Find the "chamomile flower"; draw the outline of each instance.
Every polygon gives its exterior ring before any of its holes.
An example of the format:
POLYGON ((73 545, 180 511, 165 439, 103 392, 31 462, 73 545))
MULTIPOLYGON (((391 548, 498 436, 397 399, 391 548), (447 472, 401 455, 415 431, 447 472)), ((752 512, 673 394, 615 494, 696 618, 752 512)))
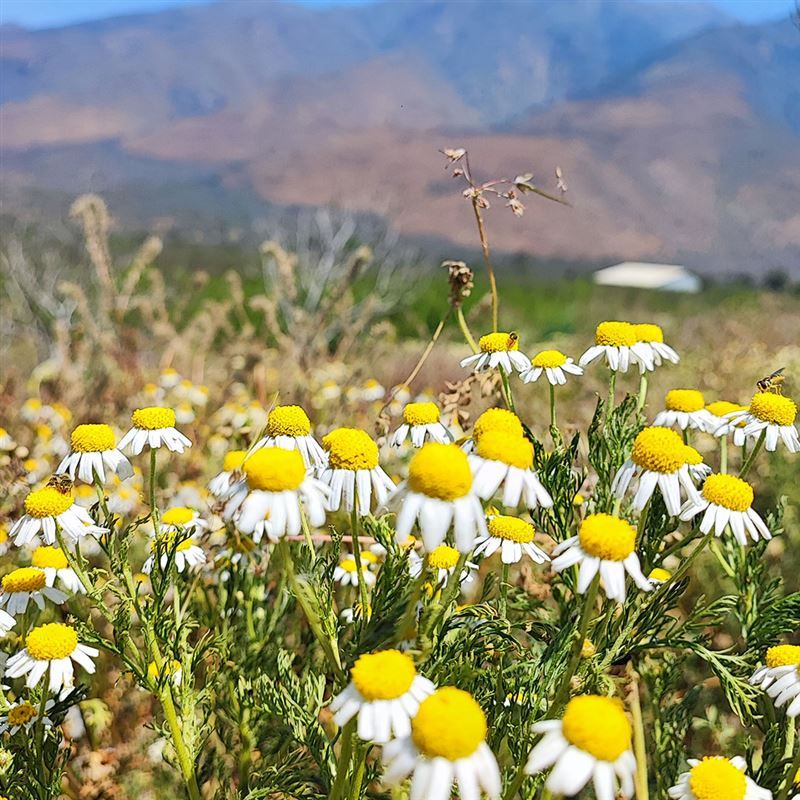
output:
POLYGON ((473 490, 473 478, 467 455, 457 445, 429 442, 416 452, 409 465, 408 480, 400 486, 390 499, 390 503, 400 503, 395 527, 397 543, 406 541, 416 521, 427 551, 431 551, 441 544, 452 525, 456 546, 462 552, 471 551, 477 534, 486 532, 483 508, 473 490))
POLYGON ((604 357, 610 369, 616 372, 627 372, 631 365, 636 364, 643 369, 652 370, 652 357, 649 350, 644 347, 637 347, 638 342, 635 327, 628 322, 614 321, 606 321, 598 324, 595 333, 595 344, 582 355, 579 361, 579 366, 583 368, 597 359, 604 357))
MULTIPOLYGON (((446 584, 456 567, 461 555, 458 550, 442 543, 428 554, 427 567, 436 573, 436 587, 446 584)), ((426 561, 413 550, 409 550, 409 573, 412 578, 420 577, 426 561)), ((479 568, 475 562, 465 561, 463 569, 459 577, 460 586, 465 586, 473 581, 474 573, 479 568)))
POLYGON ((696 482, 703 482, 713 471, 711 467, 703 462, 703 456, 698 450, 691 446, 686 445, 685 455, 690 477, 696 482))
POLYGON ((270 536, 278 538, 300 534, 302 526, 301 501, 311 527, 319 527, 324 524, 326 516, 325 506, 330 491, 326 485, 309 474, 299 450, 269 446, 256 451, 243 464, 244 479, 233 491, 224 512, 225 519, 231 519, 238 512, 236 524, 241 533, 252 534, 268 516, 270 536))
MULTIPOLYGON (((21 730, 28 732, 33 725, 39 720, 40 708, 25 700, 18 700, 10 706, 4 714, 0 715, 0 734, 8 733, 11 737, 21 730)), ((45 704, 45 714, 55 705, 54 699, 48 699, 45 704)), ((45 728, 51 728, 53 723, 46 715, 41 721, 45 728)))
POLYGON ((5 611, 0 608, 0 638, 6 636, 16 624, 15 618, 5 611))
POLYGON ((139 455, 146 445, 153 450, 165 446, 172 452, 183 453, 185 449, 191 447, 191 441, 176 429, 176 415, 172 409, 163 407, 148 407, 135 410, 131 416, 132 428, 127 432, 118 445, 120 450, 128 449, 132 455, 139 455))
POLYGON ((13 452, 17 447, 17 443, 5 428, 0 427, 0 451, 7 452, 13 452))
MULTIPOLYGON (((359 586, 359 578, 357 565, 353 556, 348 555, 344 555, 334 569, 333 575, 333 579, 341 585, 346 586, 350 585, 355 586, 359 586)), ((375 585, 376 581, 376 576, 370 569, 370 565, 366 562, 362 561, 361 568, 361 579, 366 586, 370 587, 375 585)))
POLYGON ((52 546, 40 546, 32 553, 31 566, 44 572, 46 585, 50 587, 54 587, 56 578, 66 590, 72 594, 85 593, 85 589, 77 575, 69 565, 66 556, 60 548, 52 546))
POLYGON ((576 564, 581 565, 576 588, 578 593, 586 592, 599 571, 606 597, 623 602, 626 595, 626 571, 641 590, 648 591, 653 587, 642 572, 638 556, 635 551, 637 530, 626 521, 607 514, 597 513, 586 517, 581 524, 578 535, 565 540, 554 549, 552 567, 555 572, 560 572, 576 564))
POLYGON ((166 389, 171 389, 177 387, 181 382, 181 376, 174 368, 168 367, 162 370, 159 376, 159 384, 166 389))
MULTIPOLYGON (((663 331, 658 325, 650 323, 633 324, 634 331, 637 341, 635 347, 637 353, 647 353, 653 366, 648 369, 660 366, 665 360, 677 365, 680 360, 678 353, 671 347, 665 343, 663 331)), ((641 373, 645 371, 647 361, 640 358, 639 363, 641 373)))
POLYGON ((248 452, 244 450, 231 450, 225 454, 224 458, 222 471, 212 478, 208 485, 209 491, 216 499, 221 500, 227 499, 236 482, 237 478, 236 473, 240 470, 248 452))
POLYGON ((502 563, 507 564, 518 563, 525 554, 536 563, 540 564, 550 560, 548 555, 534 543, 535 529, 532 524, 516 517, 501 515, 490 515, 488 519, 488 533, 477 540, 474 554, 488 557, 500 550, 502 563))
POLYGON ((175 532, 182 531, 188 534, 195 534, 209 529, 209 525, 196 510, 183 506, 175 506, 164 511, 160 520, 163 529, 168 532, 175 532))
POLYGON ((75 628, 61 623, 48 623, 34 628, 28 634, 25 641, 25 648, 8 659, 6 666, 6 677, 14 679, 25 675, 27 688, 34 688, 49 669, 49 692, 57 692, 64 688, 72 688, 74 679, 73 661, 83 667, 86 672, 93 674, 96 668, 92 659, 100 655, 97 649, 80 643, 75 628))
POLYGON ((706 409, 704 396, 701 392, 693 389, 674 389, 667 392, 665 400, 665 410, 656 415, 653 426, 661 426, 670 428, 676 426, 682 431, 688 429, 707 430, 714 421, 706 409))
POLYGON ((668 570, 661 568, 653 568, 648 575, 648 579, 653 586, 659 586, 664 584, 670 580, 672 576, 668 570))
POLYGON ((450 797, 453 784, 457 784, 459 796, 468 800, 477 800, 482 789, 490 799, 499 797, 501 790, 501 778, 496 760, 486 741, 487 728, 486 717, 480 706, 470 694, 454 687, 441 687, 423 700, 411 722, 410 735, 395 739, 384 746, 383 757, 386 764, 384 779, 388 784, 396 784, 411 775, 410 797, 437 800, 450 797))
POLYGON ((496 430, 490 430, 480 436, 476 444, 475 452, 469 456, 469 462, 473 472, 475 493, 483 500, 488 500, 502 487, 503 491, 501 501, 506 508, 517 508, 522 501, 528 509, 534 509, 540 505, 545 508, 553 507, 553 499, 541 483, 533 468, 533 447, 530 441, 522 436, 517 436, 496 430))
POLYGON ((545 784, 548 790, 556 795, 575 796, 588 784, 592 783, 597 800, 614 800, 620 795, 627 800, 633 796, 636 762, 632 750, 632 727, 619 700, 595 695, 581 695, 569 700, 561 720, 544 720, 533 725, 534 732, 545 735, 530 753, 525 769, 528 774, 537 774, 551 768, 545 784))
POLYGON ((306 413, 300 406, 292 405, 277 406, 270 411, 267 421, 266 434, 254 447, 257 448, 275 446, 290 450, 295 449, 299 450, 306 467, 324 468, 327 460, 325 452, 311 434, 311 423, 306 413))
POLYGON ((452 441, 452 436, 440 420, 440 414, 438 406, 432 402, 414 402, 406 405, 403 410, 403 422, 391 436, 390 443, 394 446, 401 446, 410 435, 413 447, 421 447, 427 441, 443 443, 448 443, 452 441))
POLYGON ((413 660, 410 656, 397 650, 385 650, 374 653, 361 655, 351 670, 351 680, 347 687, 332 700, 330 707, 337 725, 344 726, 357 715, 357 731, 360 739, 384 745, 393 738, 410 736, 411 728, 411 719, 417 712, 420 703, 436 689, 432 682, 417 673, 413 660))
POLYGON ((177 530, 173 527, 164 529, 159 535, 152 538, 150 542, 150 554, 142 566, 142 572, 148 576, 152 571, 157 559, 161 571, 168 569, 170 558, 174 551, 174 563, 178 572, 191 571, 203 565, 206 561, 206 555, 204 551, 191 536, 180 540, 176 543, 178 536, 177 530))
POLYGON ((670 516, 678 516, 681 510, 681 496, 682 490, 690 500, 697 500, 697 491, 692 481, 688 461, 688 449, 677 432, 665 427, 649 427, 642 430, 635 439, 631 455, 616 474, 611 487, 616 497, 622 499, 634 477, 638 477, 638 487, 633 500, 634 511, 638 513, 643 509, 658 487, 661 493, 670 516))
POLYGON ((568 374, 579 376, 583 374, 583 368, 574 363, 573 359, 556 350, 544 350, 533 356, 531 368, 519 374, 524 383, 536 382, 543 373, 552 386, 566 384, 568 374))
POLYGON ((747 411, 747 407, 742 405, 723 400, 718 400, 706 405, 706 410, 709 414, 706 432, 719 438, 727 435, 728 431, 729 415, 739 412, 747 411))
POLYGON ((508 410, 500 408, 490 408, 483 412, 475 421, 470 439, 461 446, 464 451, 470 453, 474 451, 481 436, 490 431, 496 431, 503 432, 515 437, 524 437, 524 431, 521 421, 516 414, 508 410))
POLYGON ((735 445, 740 446, 748 439, 758 439, 764 432, 766 449, 771 452, 776 450, 780 440, 791 453, 800 453, 800 435, 795 425, 797 414, 797 406, 791 398, 769 392, 758 392, 753 396, 749 409, 728 414, 728 423, 719 431, 725 434, 733 432, 735 445))
POLYGON ((719 538, 728 528, 741 545, 747 545, 748 536, 754 541, 761 539, 770 540, 772 536, 764 521, 752 507, 754 492, 750 484, 736 476, 724 474, 711 474, 706 479, 698 496, 689 499, 681 509, 680 518, 686 522, 703 512, 700 530, 705 534, 713 529, 719 538))
POLYGON ((521 373, 531 368, 531 362, 527 355, 519 351, 519 338, 516 333, 496 332, 482 336, 478 343, 480 352, 464 358, 460 363, 461 367, 468 367, 477 372, 487 369, 502 368, 507 375, 516 371, 521 373))
POLYGON ((63 492, 52 486, 46 486, 42 489, 31 491, 27 496, 24 503, 25 515, 14 524, 9 534, 19 547, 29 543, 41 534, 46 544, 54 544, 56 540, 56 533, 59 529, 74 541, 88 535, 101 536, 109 531, 96 525, 86 509, 75 503, 72 491, 63 492))
POLYGON ((705 757, 701 760, 688 759, 690 770, 681 774, 676 785, 668 790, 668 796, 674 800, 717 800, 723 798, 727 800, 771 800, 772 792, 759 786, 745 774, 746 762, 741 756, 730 759, 721 756, 705 757))
POLYGON ((750 683, 757 686, 766 691, 773 700, 776 707, 780 707, 789 702, 787 710, 787 716, 793 718, 800 715, 800 647, 795 645, 778 645, 768 649, 765 658, 765 664, 757 669, 750 679, 750 683))
POLYGON ((327 465, 322 471, 320 477, 331 489, 328 507, 330 511, 344 510, 351 513, 356 505, 360 516, 369 515, 374 500, 376 506, 382 506, 391 492, 395 490, 395 485, 378 463, 378 447, 365 431, 357 428, 338 428, 327 434, 321 442, 327 453, 327 465))
POLYGON ((155 662, 149 662, 147 671, 148 677, 154 684, 168 680, 176 686, 179 686, 182 680, 182 665, 180 661, 176 659, 164 660, 160 670, 155 662))

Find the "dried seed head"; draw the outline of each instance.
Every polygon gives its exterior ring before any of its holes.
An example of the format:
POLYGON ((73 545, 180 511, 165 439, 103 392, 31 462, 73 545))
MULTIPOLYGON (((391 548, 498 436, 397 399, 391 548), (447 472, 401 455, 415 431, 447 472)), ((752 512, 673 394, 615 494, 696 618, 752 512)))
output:
POLYGON ((471 293, 474 283, 473 279, 474 275, 471 269, 462 261, 445 260, 440 266, 448 270, 448 278, 450 290, 449 301, 451 307, 456 308, 460 307, 464 301, 471 293))

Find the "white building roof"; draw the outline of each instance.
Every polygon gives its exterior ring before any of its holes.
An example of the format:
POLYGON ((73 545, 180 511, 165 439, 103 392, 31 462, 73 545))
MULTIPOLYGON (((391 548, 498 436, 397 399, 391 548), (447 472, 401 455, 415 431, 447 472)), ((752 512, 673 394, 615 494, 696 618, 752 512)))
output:
POLYGON ((594 282, 601 285, 673 291, 698 292, 701 288, 701 278, 682 265, 661 264, 642 262, 622 262, 622 263, 598 270, 594 274, 594 282))

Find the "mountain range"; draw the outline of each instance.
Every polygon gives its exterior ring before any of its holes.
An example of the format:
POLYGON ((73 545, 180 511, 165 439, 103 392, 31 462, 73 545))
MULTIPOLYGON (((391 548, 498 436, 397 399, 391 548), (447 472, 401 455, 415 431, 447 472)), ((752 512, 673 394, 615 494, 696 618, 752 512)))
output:
POLYGON ((264 208, 332 205, 384 217, 406 237, 474 245, 468 205, 443 167, 442 147, 468 147, 475 172, 486 179, 532 171, 544 188, 552 188, 556 164, 567 178, 571 208, 532 199, 521 221, 501 207, 488 210, 489 232, 497 249, 547 258, 597 262, 626 259, 680 261, 705 273, 762 273, 776 268, 800 275, 800 32, 789 19, 744 26, 704 3, 627 0, 482 0, 399 2, 315 8, 284 3, 231 1, 36 31, 4 26, 0 38, 0 132, 4 211, 31 214, 45 206, 41 198, 90 190, 146 199, 127 215, 122 202, 120 224, 152 224, 147 213, 187 226, 204 224, 185 212, 197 201, 190 195, 202 184, 205 212, 230 217, 232 196, 248 197, 248 215, 264 208))

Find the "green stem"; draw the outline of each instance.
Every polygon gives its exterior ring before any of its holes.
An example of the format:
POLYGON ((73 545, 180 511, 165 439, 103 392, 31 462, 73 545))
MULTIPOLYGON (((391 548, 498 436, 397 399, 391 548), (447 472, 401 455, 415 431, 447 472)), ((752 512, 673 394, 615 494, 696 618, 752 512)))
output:
POLYGON ((499 612, 501 617, 505 619, 507 618, 507 598, 509 583, 509 565, 505 563, 502 564, 499 603, 499 612))
POLYGON ((637 525, 637 532, 635 549, 638 550, 642 542, 649 516, 650 509, 652 501, 652 495, 647 501, 639 517, 637 525))
POLYGON ((722 436, 720 439, 720 471, 723 475, 727 473, 728 465, 728 443, 727 436, 722 436))
POLYGON ((526 759, 523 757, 513 779, 504 793, 501 800, 512 800, 518 793, 525 779, 528 777, 525 770, 526 759))
POLYGON ((302 530, 309 552, 312 565, 316 560, 316 553, 309 525, 302 503, 299 503, 302 530))
POLYGON ((94 474, 94 482, 100 506, 106 521, 108 520, 110 516, 105 496, 104 488, 99 478, 95 472, 94 474))
POLYGON ((362 608, 362 617, 365 622, 369 619, 369 607, 366 583, 364 577, 362 568, 361 551, 359 538, 360 530, 360 520, 358 511, 358 498, 356 494, 351 515, 351 530, 353 554, 356 565, 359 595, 362 608))
POLYGON ((509 410, 516 414, 516 410, 507 375, 502 366, 498 367, 501 376, 504 398, 509 410))
POLYGON ((638 677, 634 671, 632 689, 630 694, 633 729, 633 744, 636 761, 635 783, 637 800, 649 800, 647 757, 646 743, 639 691, 638 677))
POLYGON ((600 578, 598 573, 593 580, 585 596, 582 610, 576 630, 567 667, 565 671, 558 689, 545 715, 544 719, 552 719, 554 714, 558 713, 568 696, 571 682, 579 663, 583 644, 587 634, 589 624, 595 604, 598 592, 600 578))
MULTIPOLYGON (((800 746, 796 749, 794 757, 788 772, 784 779, 784 783, 777 796, 776 800, 787 800, 790 791, 794 783, 795 776, 800 768, 800 746)), ((794 728, 795 720, 789 720, 793 730, 794 728)))
POLYGON ((745 479, 752 466, 755 459, 763 446, 766 436, 766 429, 763 429, 755 445, 742 466, 739 475, 741 479, 745 479))
POLYGON ((156 499, 156 470, 157 450, 151 447, 150 452, 149 496, 151 514, 151 520, 154 530, 154 534, 158 537, 159 531, 159 514, 156 499))
POLYGON ((423 587, 427 579, 428 563, 429 554, 426 552, 423 557, 419 575, 416 580, 410 595, 401 623, 398 627, 398 638, 401 642, 407 639, 413 638, 414 631, 416 627, 416 607, 422 594, 423 587))
POLYGON ((353 733, 356 723, 356 718, 352 718, 342 729, 342 744, 337 762, 337 766, 335 780, 329 795, 329 800, 340 800, 344 787, 347 773, 351 758, 353 739, 353 733))
POLYGON ((479 347, 470 331, 469 327, 464 316, 462 307, 460 305, 456 310, 458 325, 468 345, 474 354, 479 352, 479 347))
POLYGON ((351 800, 359 800, 366 766, 366 759, 368 748, 366 747, 356 746, 354 753, 355 768, 350 790, 350 794, 351 800))
POLYGON ((641 413, 645 407, 648 388, 648 377, 647 372, 641 373, 640 385, 637 402, 637 407, 636 405, 637 412, 641 413))
POLYGON ((608 396, 605 413, 605 426, 607 427, 610 421, 614 406, 615 398, 615 390, 617 374, 615 370, 611 370, 610 373, 608 387, 608 396))
POLYGON ((550 409, 550 432, 553 442, 556 447, 560 447, 562 443, 562 438, 557 425, 556 410, 556 399, 555 386, 548 381, 549 387, 550 409))

